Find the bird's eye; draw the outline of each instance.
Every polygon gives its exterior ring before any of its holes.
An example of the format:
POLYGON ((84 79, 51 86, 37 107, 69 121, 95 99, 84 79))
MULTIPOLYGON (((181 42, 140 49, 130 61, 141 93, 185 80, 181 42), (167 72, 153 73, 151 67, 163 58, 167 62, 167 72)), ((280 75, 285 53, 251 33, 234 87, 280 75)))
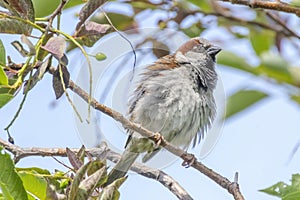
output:
POLYGON ((210 45, 202 45, 205 50, 209 49, 210 45))
POLYGON ((195 47, 195 49, 199 50, 203 49, 201 50, 206 49, 204 45, 202 44, 198 45, 195 47))

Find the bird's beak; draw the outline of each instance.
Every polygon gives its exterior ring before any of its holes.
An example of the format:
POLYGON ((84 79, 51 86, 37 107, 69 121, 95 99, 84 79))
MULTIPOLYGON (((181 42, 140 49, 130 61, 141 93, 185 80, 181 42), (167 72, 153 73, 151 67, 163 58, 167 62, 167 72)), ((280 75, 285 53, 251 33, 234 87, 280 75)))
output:
POLYGON ((209 55, 213 57, 217 55, 222 49, 220 47, 214 46, 210 46, 212 47, 209 47, 207 51, 209 55))
POLYGON ((214 62, 216 62, 216 56, 222 49, 220 47, 214 46, 212 46, 208 48, 207 51, 208 55, 211 57, 214 62))

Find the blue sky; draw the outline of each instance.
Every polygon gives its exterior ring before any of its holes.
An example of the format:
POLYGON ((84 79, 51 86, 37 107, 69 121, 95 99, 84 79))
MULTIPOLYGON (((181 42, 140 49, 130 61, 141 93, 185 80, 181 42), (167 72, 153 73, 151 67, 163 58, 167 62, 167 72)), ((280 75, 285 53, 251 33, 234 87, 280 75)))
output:
MULTIPOLYGON (((227 95, 238 89, 245 88, 251 89, 258 88, 270 93, 270 97, 257 104, 251 109, 237 115, 225 123, 222 133, 217 144, 211 153, 201 161, 207 166, 229 179, 233 180, 235 172, 239 172, 239 181, 242 192, 247 199, 267 200, 277 199, 257 191, 280 181, 290 182, 291 174, 299 172, 300 153, 298 151, 292 160, 288 162, 289 156, 294 146, 299 141, 300 115, 299 105, 293 103, 276 87, 272 83, 262 80, 250 75, 219 66, 218 71, 227 95)), ((57 102, 52 89, 51 76, 46 74, 44 79, 29 93, 27 100, 18 118, 10 131, 14 138, 17 145, 24 147, 80 147, 81 140, 76 126, 77 122, 71 107, 64 96, 57 102)), ((173 164, 163 170, 173 177, 196 199, 232 199, 231 195, 209 179, 192 168, 186 169, 180 166, 182 161, 178 160, 173 164)), ((177 199, 168 191, 157 182, 132 174, 121 188, 121 200, 132 199, 177 199)), ((17 166, 22 167, 36 166, 52 170, 56 168, 65 169, 51 158, 25 158, 17 166)), ((2 129, 9 123, 17 109, 22 97, 21 92, 10 103, 0 110, 0 128, 2 129)), ((69 57, 72 80, 76 80, 83 61, 81 57, 73 52, 69 57)), ((227 43, 222 44, 222 49, 238 51, 245 55, 253 53, 247 50, 247 44, 227 39, 227 43)), ((63 17, 63 27, 67 32, 71 32, 76 22, 73 11, 67 11, 63 17)), ((203 36, 212 40, 221 37, 228 37, 220 30, 204 31, 203 36)), ((6 47, 13 41, 13 37, 0 35, 6 47)), ((154 27, 153 18, 142 22, 141 27, 154 27)), ((12 47, 8 47, 8 54, 16 54, 12 47)), ((6 138, 4 131, 2 131, 0 137, 6 138)), ((95 88, 101 89, 101 85, 96 83, 95 88)))

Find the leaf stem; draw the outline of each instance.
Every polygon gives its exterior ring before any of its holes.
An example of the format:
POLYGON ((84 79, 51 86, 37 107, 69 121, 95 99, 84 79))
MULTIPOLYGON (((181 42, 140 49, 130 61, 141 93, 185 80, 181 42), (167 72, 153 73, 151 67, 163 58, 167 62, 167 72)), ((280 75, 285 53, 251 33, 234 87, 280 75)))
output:
POLYGON ((90 120, 91 107, 92 89, 92 70, 91 63, 89 57, 87 53, 83 47, 83 46, 78 43, 73 37, 66 33, 61 31, 62 30, 55 29, 51 29, 52 32, 58 33, 62 35, 68 39, 79 48, 86 59, 87 61, 89 73, 89 91, 88 108, 88 116, 87 121, 89 124, 90 120))
POLYGON ((82 124, 83 121, 81 116, 80 115, 80 114, 76 108, 76 107, 73 103, 66 89, 66 86, 64 80, 63 74, 60 63, 58 66, 58 67, 60 78, 63 89, 65 94, 67 98, 67 99, 71 105, 74 111, 82 124))
MULTIPOLYGON (((13 124, 18 117, 20 112, 21 112, 22 109, 24 104, 29 90, 28 91, 29 87, 27 87, 27 88, 24 95, 22 100, 20 104, 18 109, 13 118, 4 130, 6 130, 9 137, 10 139, 11 137, 9 133, 9 129, 13 124)), ((30 84, 32 75, 32 70, 30 73, 30 77, 28 81, 28 84, 30 84)))
POLYGON ((5 18, 14 19, 22 22, 29 25, 38 30, 42 32, 45 32, 45 29, 38 25, 33 22, 32 22, 29 20, 23 19, 19 17, 6 14, 7 13, 0 13, 0 18, 5 18))

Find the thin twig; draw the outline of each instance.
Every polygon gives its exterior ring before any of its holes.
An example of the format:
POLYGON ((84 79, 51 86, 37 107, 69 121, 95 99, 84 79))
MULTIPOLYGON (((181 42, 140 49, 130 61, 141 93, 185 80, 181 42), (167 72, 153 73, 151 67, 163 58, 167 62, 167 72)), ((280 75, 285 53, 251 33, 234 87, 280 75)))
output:
POLYGON ((295 32, 288 27, 287 27, 286 23, 283 22, 280 18, 276 16, 272 13, 268 11, 266 11, 266 15, 269 16, 272 20, 278 24, 291 35, 299 39, 300 39, 300 36, 295 32))
POLYGON ((100 8, 107 20, 114 30, 124 39, 128 42, 132 49, 132 50, 134 57, 134 61, 133 66, 132 75, 130 79, 130 83, 133 80, 136 66, 136 62, 137 58, 135 50, 130 40, 125 36, 115 27, 110 19, 106 13, 102 8, 100 8))
POLYGON ((278 33, 279 32, 286 36, 286 37, 290 37, 292 36, 298 38, 299 38, 299 35, 297 34, 285 25, 283 22, 279 24, 281 26, 276 26, 252 20, 247 20, 242 18, 236 17, 232 15, 231 16, 229 12, 221 12, 221 10, 215 9, 215 11, 213 12, 208 12, 201 10, 196 10, 190 11, 186 13, 186 16, 191 15, 195 15, 193 14, 199 13, 203 14, 205 16, 215 16, 219 18, 222 18, 239 23, 243 25, 249 25, 258 27, 276 32, 278 33), (288 31, 283 31, 283 30, 287 30, 288 31))
POLYGON ((62 66, 59 64, 58 66, 59 74, 61 82, 63 89, 64 92, 66 96, 68 101, 72 107, 76 115, 82 124, 83 121, 81 116, 76 107, 72 101, 66 89, 66 87, 64 79, 62 70, 62 66))
POLYGON ((233 4, 237 4, 244 5, 248 6, 252 8, 260 8, 264 9, 275 10, 284 12, 289 13, 293 13, 300 17, 300 8, 298 7, 291 6, 290 4, 284 2, 278 1, 257 0, 250 0, 252 1, 246 0, 219 0, 225 2, 229 2, 233 4))
MULTIPOLYGON (((9 133, 9 129, 13 124, 18 117, 22 109, 27 97, 29 91, 29 87, 27 87, 25 91, 25 93, 20 104, 18 109, 13 118, 10 122, 4 129, 5 130, 6 130, 9 137, 10 138, 12 138, 9 133)), ((26 62, 22 67, 19 72, 19 77, 17 81, 15 82, 19 82, 21 83, 24 75, 24 71, 30 67, 29 62, 30 64, 31 57, 29 57, 26 62)), ((28 81, 28 86, 31 83, 32 71, 31 69, 30 73, 30 77, 28 81)))
POLYGON ((241 24, 247 24, 253 26, 260 27, 264 29, 270 30, 278 33, 279 32, 280 32, 287 37, 289 37, 293 36, 299 38, 299 36, 293 32, 288 31, 283 31, 283 29, 278 27, 279 26, 274 26, 260 22, 249 20, 244 19, 233 16, 226 13, 218 12, 207 12, 200 10, 199 9, 199 13, 201 13, 206 16, 210 16, 209 15, 213 16, 220 17, 233 21, 237 22, 241 24))
MULTIPOLYGON (((170 176, 164 172, 160 170, 151 168, 142 164, 134 163, 131 168, 131 170, 145 177, 153 179, 159 182, 171 191, 175 195, 181 200, 191 200, 193 199, 181 185, 175 180, 170 176)), ((15 162, 23 158, 31 156, 48 156, 52 157, 61 164, 67 168, 73 170, 54 157, 56 156, 67 157, 67 153, 65 148, 23 148, 13 144, 8 143, 0 138, 0 144, 8 151, 15 155, 15 162)), ((101 159, 106 158, 111 161, 115 163, 119 161, 121 155, 107 148, 107 146, 102 143, 99 148, 93 148, 84 150, 92 156, 98 158, 100 157, 101 159)), ((69 149, 72 151, 77 153, 81 149, 69 149)))
POLYGON ((63 166, 71 171, 74 171, 74 169, 73 169, 67 165, 65 164, 61 161, 56 158, 57 157, 51 156, 54 160, 63 166))
MULTIPOLYGON (((47 30, 49 30, 52 25, 54 19, 57 15, 61 15, 63 9, 65 5, 68 1, 69 0, 61 0, 60 4, 59 5, 53 13, 48 17, 48 21, 47 30)), ((58 25, 57 29, 59 29, 59 22, 58 20, 58 25)))
POLYGON ((23 97, 18 109, 13 118, 10 122, 4 129, 5 130, 8 132, 9 138, 10 136, 10 135, 8 131, 9 131, 9 129, 13 124, 18 117, 23 107, 23 103, 24 104, 27 97, 28 92, 26 92, 23 97))

